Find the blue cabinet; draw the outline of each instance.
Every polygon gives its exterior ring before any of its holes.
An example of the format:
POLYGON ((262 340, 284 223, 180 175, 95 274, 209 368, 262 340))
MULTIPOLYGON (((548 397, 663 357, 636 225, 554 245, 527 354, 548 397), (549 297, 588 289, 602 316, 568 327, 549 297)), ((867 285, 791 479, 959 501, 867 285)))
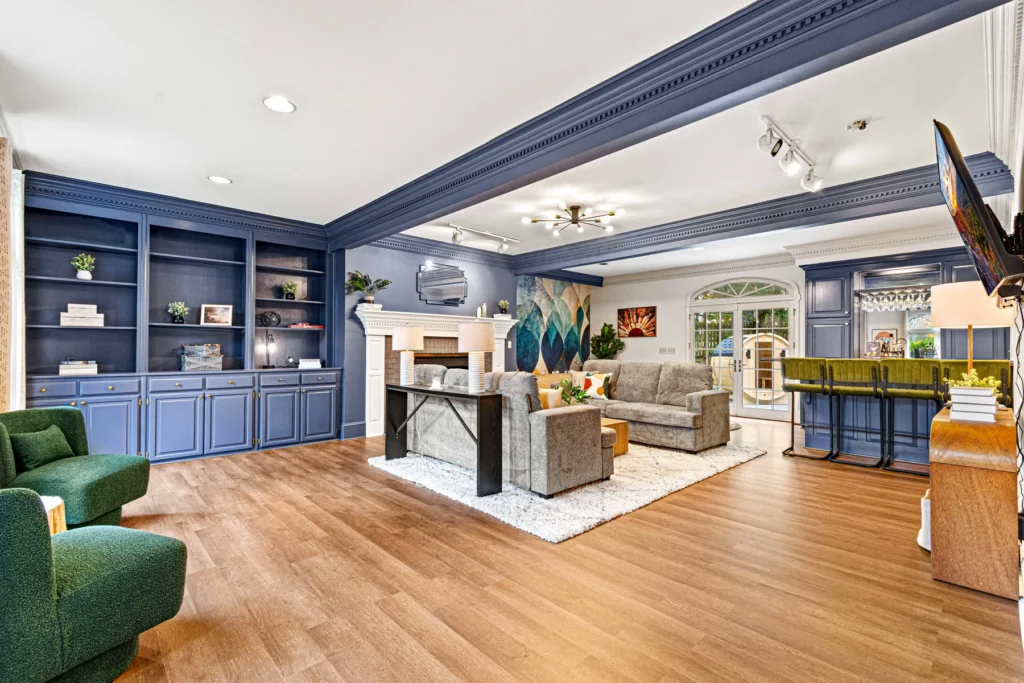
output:
POLYGON ((139 454, 139 426, 141 407, 141 401, 138 395, 129 396, 104 396, 93 398, 85 398, 80 401, 80 408, 83 412, 85 420, 90 454, 139 454))
POLYGON ((171 392, 150 394, 147 401, 148 434, 147 455, 153 461, 202 455, 204 447, 203 436, 205 393, 187 392, 171 392))
POLYGON ((806 355, 810 357, 825 358, 850 358, 852 336, 849 318, 834 318, 832 319, 816 319, 808 322, 808 335, 806 355))
POLYGON ((335 386, 319 386, 317 387, 303 388, 301 395, 301 437, 302 441, 332 438, 337 434, 337 390, 335 386))
POLYGON ((262 448, 290 445, 300 441, 300 430, 301 394, 299 388, 282 387, 263 389, 260 398, 260 422, 261 428, 260 443, 262 448))
POLYGON ((834 317, 849 316, 851 311, 852 295, 850 287, 851 278, 847 276, 840 276, 811 280, 807 280, 808 317, 834 317))
POLYGON ((253 390, 245 389, 208 392, 205 398, 205 438, 204 449, 205 455, 232 451, 244 451, 254 447, 253 424, 254 420, 253 407, 253 390))

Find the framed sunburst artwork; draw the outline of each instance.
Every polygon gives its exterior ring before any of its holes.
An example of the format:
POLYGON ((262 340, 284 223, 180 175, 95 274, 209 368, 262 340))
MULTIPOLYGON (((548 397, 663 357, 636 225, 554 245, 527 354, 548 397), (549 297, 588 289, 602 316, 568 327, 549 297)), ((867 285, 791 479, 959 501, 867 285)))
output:
POLYGON ((634 307, 630 308, 618 309, 617 320, 617 334, 618 338, 635 337, 656 337, 657 329, 657 307, 634 307))

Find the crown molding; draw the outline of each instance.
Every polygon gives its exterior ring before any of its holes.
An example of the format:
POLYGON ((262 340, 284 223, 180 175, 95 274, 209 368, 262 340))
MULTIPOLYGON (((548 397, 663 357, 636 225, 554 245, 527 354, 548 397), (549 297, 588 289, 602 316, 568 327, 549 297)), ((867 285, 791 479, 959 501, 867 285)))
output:
POLYGON ((793 256, 789 254, 782 254, 769 256, 701 264, 636 273, 604 277, 604 287, 628 284, 669 280, 708 275, 726 275, 732 273, 743 273, 748 274, 770 268, 790 266, 796 265, 793 256))
MULTIPOLYGON (((827 188, 817 193, 804 193, 592 240, 518 255, 514 257, 516 274, 581 266, 598 262, 637 257, 693 246, 709 241, 763 233, 789 228, 830 224, 943 204, 936 164, 925 166, 827 188)), ((969 156, 966 160, 972 175, 985 197, 1013 191, 1013 178, 1009 168, 990 152, 969 156)))
POLYGON ((460 261, 503 268, 511 271, 513 263, 513 256, 457 245, 444 243, 434 240, 403 234, 397 234, 372 242, 372 246, 402 251, 421 255, 447 259, 456 259, 460 261))
POLYGON ((458 337, 458 326, 463 323, 489 323, 493 325, 496 339, 502 341, 506 339, 508 334, 515 326, 518 320, 514 318, 479 318, 472 316, 465 316, 384 310, 361 310, 357 307, 355 314, 362 324, 365 336, 390 336, 394 328, 409 325, 419 326, 423 328, 424 335, 430 337, 458 337))
POLYGON ((530 276, 554 280, 599 287, 603 286, 605 278, 600 276, 564 270, 550 271, 526 274, 520 274, 520 276, 529 277, 530 276))
MULTIPOLYGON (((1024 30, 1024 0, 1014 0, 984 14, 982 18, 987 96, 986 100, 989 129, 989 148, 1000 158, 1006 160, 1013 170, 1020 170, 1024 155, 1024 128, 1020 124, 1021 113, 1024 108, 1024 51, 1022 47, 1022 34, 1024 30)), ((1003 223, 1008 226, 1021 200, 1008 196, 1001 196, 992 201, 992 208, 1003 223)))
POLYGON ((875 234, 785 247, 799 266, 878 257, 897 253, 962 247, 963 243, 954 226, 933 226, 881 234, 875 234))
POLYGON ((30 197, 72 202, 166 217, 312 240, 326 244, 327 238, 323 227, 319 225, 205 203, 36 172, 28 171, 25 175, 25 189, 26 199, 30 197))
POLYGON ((15 169, 22 169, 23 167, 10 127, 5 118, 2 107, 0 105, 0 137, 8 139, 12 153, 12 158, 15 169))
POLYGON ((1004 0, 760 0, 423 176, 327 224, 333 247, 355 247, 421 224, 584 163, 822 73, 1000 5, 1004 0))

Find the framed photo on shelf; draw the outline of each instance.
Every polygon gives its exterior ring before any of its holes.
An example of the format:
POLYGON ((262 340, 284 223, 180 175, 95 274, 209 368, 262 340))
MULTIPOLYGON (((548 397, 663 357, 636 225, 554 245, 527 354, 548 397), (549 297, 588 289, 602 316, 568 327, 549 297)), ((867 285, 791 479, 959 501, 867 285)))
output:
POLYGON ((201 309, 200 324, 204 326, 223 326, 228 327, 232 325, 233 315, 233 305, 206 304, 202 304, 201 309))
POLYGON ((870 332, 869 342, 887 342, 892 343, 896 342, 899 335, 897 329, 881 328, 873 328, 870 332))

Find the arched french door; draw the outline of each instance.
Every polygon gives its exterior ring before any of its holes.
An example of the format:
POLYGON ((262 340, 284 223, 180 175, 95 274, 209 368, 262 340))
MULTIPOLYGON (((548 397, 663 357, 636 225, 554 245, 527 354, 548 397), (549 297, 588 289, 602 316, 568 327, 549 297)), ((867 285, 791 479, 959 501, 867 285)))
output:
POLYGON ((735 279, 711 286, 697 292, 690 303, 691 340, 692 361, 713 367, 715 387, 732 391, 731 411, 733 415, 780 420, 788 420, 790 395, 783 391, 779 358, 795 354, 798 339, 797 316, 798 291, 793 285, 764 279, 735 279))

